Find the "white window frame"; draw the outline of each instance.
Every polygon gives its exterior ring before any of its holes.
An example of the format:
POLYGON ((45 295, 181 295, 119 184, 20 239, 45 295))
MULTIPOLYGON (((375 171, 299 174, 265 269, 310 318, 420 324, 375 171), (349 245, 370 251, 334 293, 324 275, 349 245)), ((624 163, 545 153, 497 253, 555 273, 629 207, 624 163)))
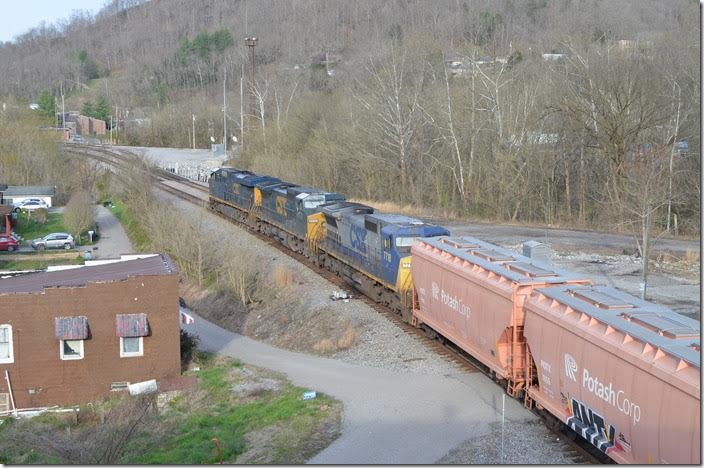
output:
POLYGON ((13 339, 12 326, 9 324, 0 324, 0 328, 7 328, 9 335, 9 357, 5 358, 0 358, 0 364, 5 364, 14 363, 14 356, 13 339))
POLYGON ((123 358, 134 357, 138 357, 143 356, 143 337, 126 337, 127 338, 138 338, 139 347, 139 351, 135 352, 124 352, 124 341, 125 337, 124 337, 120 337, 120 357, 123 358))
POLYGON ((84 339, 78 340, 59 340, 60 354, 60 360, 79 360, 84 358, 84 339), (64 341, 80 341, 80 354, 77 356, 68 355, 64 355, 64 341))

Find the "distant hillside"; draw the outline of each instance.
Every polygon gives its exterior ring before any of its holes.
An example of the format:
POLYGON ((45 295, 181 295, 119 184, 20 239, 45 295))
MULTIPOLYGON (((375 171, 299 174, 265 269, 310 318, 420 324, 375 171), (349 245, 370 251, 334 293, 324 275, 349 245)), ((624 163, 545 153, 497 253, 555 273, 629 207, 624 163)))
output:
POLYGON ((34 28, 14 41, 0 47, 0 94, 35 99, 42 88, 58 89, 62 78, 71 79, 63 84, 71 90, 89 77, 122 75, 128 86, 120 86, 112 92, 123 106, 137 96, 144 98, 150 91, 156 95, 160 84, 200 87, 204 83, 183 77, 208 72, 207 85, 220 79, 217 70, 222 63, 237 69, 247 55, 243 39, 247 33, 258 38, 257 59, 261 64, 274 63, 291 67, 296 64, 308 65, 313 55, 326 50, 340 55, 345 61, 353 63, 378 50, 380 45, 398 38, 448 50, 476 44, 481 55, 508 55, 513 48, 543 52, 558 51, 564 37, 640 40, 659 38, 668 33, 689 36, 692 41, 698 42, 698 2, 694 0, 663 1, 655 0, 511 0, 209 0, 113 0, 94 17, 78 15, 65 23, 34 28), (184 39, 194 40, 199 34, 227 29, 235 43, 216 58, 204 50, 186 64, 180 61, 179 48, 184 39), (80 51, 86 51, 87 62, 80 59, 80 51))
POLYGON ((696 233, 699 228, 700 67, 699 4, 696 0, 271 0, 114 0, 95 17, 75 17, 64 25, 33 29, 13 43, 0 45, 0 95, 21 102, 37 100, 42 89, 45 114, 51 121, 53 94, 60 105, 62 89, 67 109, 80 109, 101 99, 119 125, 119 142, 146 146, 209 147, 211 142, 237 141, 235 164, 297 182, 339 191, 348 196, 446 210, 477 218, 583 226, 605 225, 641 235, 646 218, 656 230, 696 233), (245 36, 256 36, 256 71, 252 82, 245 36), (227 131, 223 127, 223 83, 227 98, 227 131))

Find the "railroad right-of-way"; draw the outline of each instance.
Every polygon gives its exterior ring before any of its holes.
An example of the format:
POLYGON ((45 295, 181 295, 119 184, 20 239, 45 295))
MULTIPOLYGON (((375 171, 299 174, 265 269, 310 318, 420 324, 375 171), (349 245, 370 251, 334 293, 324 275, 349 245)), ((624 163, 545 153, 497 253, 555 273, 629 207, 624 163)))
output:
POLYGON ((186 198, 193 200, 192 199, 196 198, 199 203, 200 201, 200 197, 193 197, 193 195, 190 195, 186 198))

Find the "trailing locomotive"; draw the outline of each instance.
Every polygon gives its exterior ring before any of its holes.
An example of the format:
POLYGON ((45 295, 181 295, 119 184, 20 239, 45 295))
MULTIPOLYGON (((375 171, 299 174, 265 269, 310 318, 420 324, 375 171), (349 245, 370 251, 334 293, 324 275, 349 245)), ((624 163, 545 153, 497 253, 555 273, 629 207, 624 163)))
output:
POLYGON ((372 299, 397 311, 406 321, 434 336, 448 340, 480 362, 513 397, 522 399, 526 407, 548 412, 618 463, 700 463, 700 323, 656 305, 606 287, 592 285, 592 281, 471 237, 450 237, 448 229, 406 216, 376 213, 373 207, 348 201, 340 194, 289 183, 276 178, 230 168, 219 168, 210 178, 210 208, 274 239, 342 277, 372 299))

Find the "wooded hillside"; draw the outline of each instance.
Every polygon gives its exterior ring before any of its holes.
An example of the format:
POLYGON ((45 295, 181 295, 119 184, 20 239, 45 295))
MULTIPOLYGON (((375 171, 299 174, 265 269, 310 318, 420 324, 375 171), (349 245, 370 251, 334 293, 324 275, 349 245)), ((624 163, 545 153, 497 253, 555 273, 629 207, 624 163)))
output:
POLYGON ((228 134, 244 141, 243 153, 237 165, 359 197, 428 206, 487 219, 632 229, 651 223, 659 230, 699 233, 700 51, 699 3, 695 1, 510 0, 324 0, 198 0, 114 0, 95 17, 76 16, 64 24, 37 28, 0 48, 0 82, 0 95, 34 101, 44 88, 55 95, 69 89, 68 102, 74 109, 101 96, 133 116, 149 118, 152 124, 132 127, 128 136, 132 144, 190 147, 192 115, 196 118, 196 145, 208 148, 210 135, 222 139, 222 78, 227 74, 228 134), (257 36, 255 81, 250 83, 245 35, 257 36), (240 128, 240 78, 243 73, 245 129, 240 128))

